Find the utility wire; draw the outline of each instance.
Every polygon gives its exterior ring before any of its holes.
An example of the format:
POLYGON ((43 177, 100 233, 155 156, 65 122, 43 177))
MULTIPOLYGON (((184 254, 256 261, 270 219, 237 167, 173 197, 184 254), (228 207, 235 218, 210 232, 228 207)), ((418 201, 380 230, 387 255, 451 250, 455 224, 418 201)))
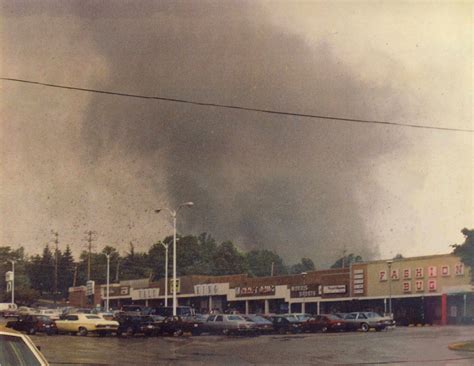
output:
POLYGON ((156 96, 151 96, 102 90, 85 88, 56 84, 46 83, 35 81, 20 79, 0 77, 0 80, 37 85, 55 88, 86 92, 126 97, 144 99, 158 100, 162 101, 180 103, 203 106, 239 110, 270 114, 320 119, 358 123, 377 124, 416 128, 447 131, 468 132, 472 133, 474 130, 470 129, 455 128, 401 123, 395 122, 376 120, 369 120, 321 115, 298 113, 289 112, 266 109, 246 107, 235 105, 222 104, 218 103, 200 102, 191 100, 156 96))

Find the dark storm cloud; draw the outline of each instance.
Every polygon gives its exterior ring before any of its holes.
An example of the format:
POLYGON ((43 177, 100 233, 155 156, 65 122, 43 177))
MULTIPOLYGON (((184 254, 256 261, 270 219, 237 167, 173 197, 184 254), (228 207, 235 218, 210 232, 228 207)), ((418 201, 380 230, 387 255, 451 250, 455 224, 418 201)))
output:
MULTIPOLYGON (((377 245, 370 241, 357 199, 357 190, 370 187, 368 176, 370 159, 399 146, 400 132, 381 127, 363 126, 308 119, 270 116, 256 113, 190 106, 174 103, 143 101, 94 94, 82 118, 80 133, 82 163, 76 169, 92 169, 106 160, 109 168, 101 182, 119 204, 129 188, 144 180, 156 187, 156 203, 164 192, 171 207, 190 199, 197 204, 192 210, 183 210, 182 233, 208 231, 221 240, 230 239, 246 249, 257 248, 274 249, 292 262, 306 255, 320 265, 328 265, 346 248, 367 258, 377 253, 377 245), (135 170, 126 172, 120 169, 123 159, 132 161, 135 170)), ((58 17, 74 16, 83 22, 83 36, 106 61, 108 78, 88 86, 102 89, 273 109, 359 118, 370 117, 369 106, 384 105, 382 115, 393 120, 402 109, 388 82, 371 85, 348 69, 327 40, 322 39, 316 47, 311 47, 300 37, 267 22, 264 11, 251 3, 149 2, 77 2, 57 10, 46 7, 58 17)), ((113 221, 125 226, 129 219, 126 212, 115 213, 113 221)), ((18 5, 7 5, 10 12, 18 11, 24 15, 33 10, 18 5)), ((132 212, 144 207, 133 207, 133 200, 122 203, 132 212)), ((36 12, 46 11, 40 4, 36 12)))

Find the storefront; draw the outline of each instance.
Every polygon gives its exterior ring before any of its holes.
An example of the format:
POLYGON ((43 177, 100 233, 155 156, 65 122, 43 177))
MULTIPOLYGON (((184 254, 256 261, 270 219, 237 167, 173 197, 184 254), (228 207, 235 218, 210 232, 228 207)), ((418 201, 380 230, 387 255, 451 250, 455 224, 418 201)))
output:
POLYGON ((448 254, 383 261, 378 261, 354 264, 351 269, 351 295, 358 300, 358 307, 370 310, 387 313, 391 311, 399 324, 458 324, 464 322, 469 317, 473 315, 471 309, 468 305, 472 298, 472 287, 470 281, 470 269, 465 267, 458 257, 448 254))

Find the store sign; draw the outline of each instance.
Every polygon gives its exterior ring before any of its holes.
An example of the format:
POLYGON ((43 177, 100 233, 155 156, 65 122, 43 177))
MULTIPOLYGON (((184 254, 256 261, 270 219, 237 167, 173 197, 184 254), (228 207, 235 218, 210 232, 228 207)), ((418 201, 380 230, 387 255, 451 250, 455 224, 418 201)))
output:
POLYGON ((383 270, 379 272, 379 280, 380 282, 387 281, 388 277, 387 271, 383 270))
POLYGON ((86 282, 86 296, 90 296, 94 294, 95 290, 95 281, 90 280, 86 282))
POLYGON ((218 284, 203 284, 195 285, 194 288, 194 294, 201 296, 223 295, 227 294, 228 288, 228 284, 220 283, 216 283, 218 284))
POLYGON ((407 268, 403 270, 403 279, 411 279, 411 268, 407 268))
POLYGON ((273 285, 264 285, 266 286, 246 287, 236 287, 235 290, 236 297, 257 296, 270 296, 275 295, 275 286, 273 285))
POLYGON ((347 291, 346 285, 329 285, 327 286, 323 286, 323 294, 337 294, 346 293, 347 291))
POLYGON ((410 281, 407 281, 403 282, 403 292, 406 293, 410 293, 411 291, 411 283, 410 281))
POLYGON ((321 286, 317 284, 307 284, 309 285, 304 285, 290 286, 290 297, 293 298, 297 298, 316 297, 321 295, 321 286))
MULTIPOLYGON (((126 297, 130 296, 130 286, 109 286, 109 297, 126 297)), ((104 297, 106 296, 107 288, 107 286, 102 286, 103 296, 104 297)))
POLYGON ((419 267, 415 269, 415 277, 418 278, 423 278, 424 276, 424 271, 422 267, 419 267))
POLYGON ((155 299, 159 297, 160 293, 160 289, 158 288, 146 288, 144 289, 133 289, 131 292, 131 296, 132 300, 138 300, 155 299))
POLYGON ((365 286, 364 269, 354 269, 353 272, 353 282, 352 284, 353 294, 359 295, 365 293, 365 286))
POLYGON ((441 267, 441 276, 446 277, 450 275, 450 267, 448 265, 444 265, 442 266, 441 267))
POLYGON ((428 283, 428 290, 431 292, 436 292, 437 288, 437 285, 436 280, 429 280, 428 283))
MULTIPOLYGON (((173 289, 174 281, 173 279, 169 279, 169 293, 171 294, 173 293, 173 289)), ((176 293, 180 293, 180 278, 176 279, 176 293)))
POLYGON ((391 280, 395 280, 395 281, 400 279, 400 274, 399 269, 392 269, 391 272, 391 280))
POLYGON ((423 280, 418 280, 416 281, 415 282, 415 287, 417 292, 423 292, 424 289, 423 280))
POLYGON ((463 263, 457 263, 455 266, 455 274, 456 276, 460 276, 464 275, 464 267, 463 263))
POLYGON ((437 267, 435 266, 429 266, 428 269, 428 277, 433 278, 433 277, 437 277, 437 267))

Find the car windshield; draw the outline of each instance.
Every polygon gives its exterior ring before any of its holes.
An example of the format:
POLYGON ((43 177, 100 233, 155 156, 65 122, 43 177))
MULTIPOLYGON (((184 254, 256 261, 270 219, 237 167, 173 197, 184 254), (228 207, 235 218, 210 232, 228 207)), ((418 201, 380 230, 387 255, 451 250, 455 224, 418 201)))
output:
POLYGON ((7 335, 0 335, 0 365, 5 366, 32 366, 41 365, 41 364, 33 352, 24 341, 21 337, 17 336, 7 335))
POLYGON ((240 316, 234 315, 230 315, 229 317, 228 315, 228 320, 233 321, 239 321, 246 320, 244 319, 240 316))

